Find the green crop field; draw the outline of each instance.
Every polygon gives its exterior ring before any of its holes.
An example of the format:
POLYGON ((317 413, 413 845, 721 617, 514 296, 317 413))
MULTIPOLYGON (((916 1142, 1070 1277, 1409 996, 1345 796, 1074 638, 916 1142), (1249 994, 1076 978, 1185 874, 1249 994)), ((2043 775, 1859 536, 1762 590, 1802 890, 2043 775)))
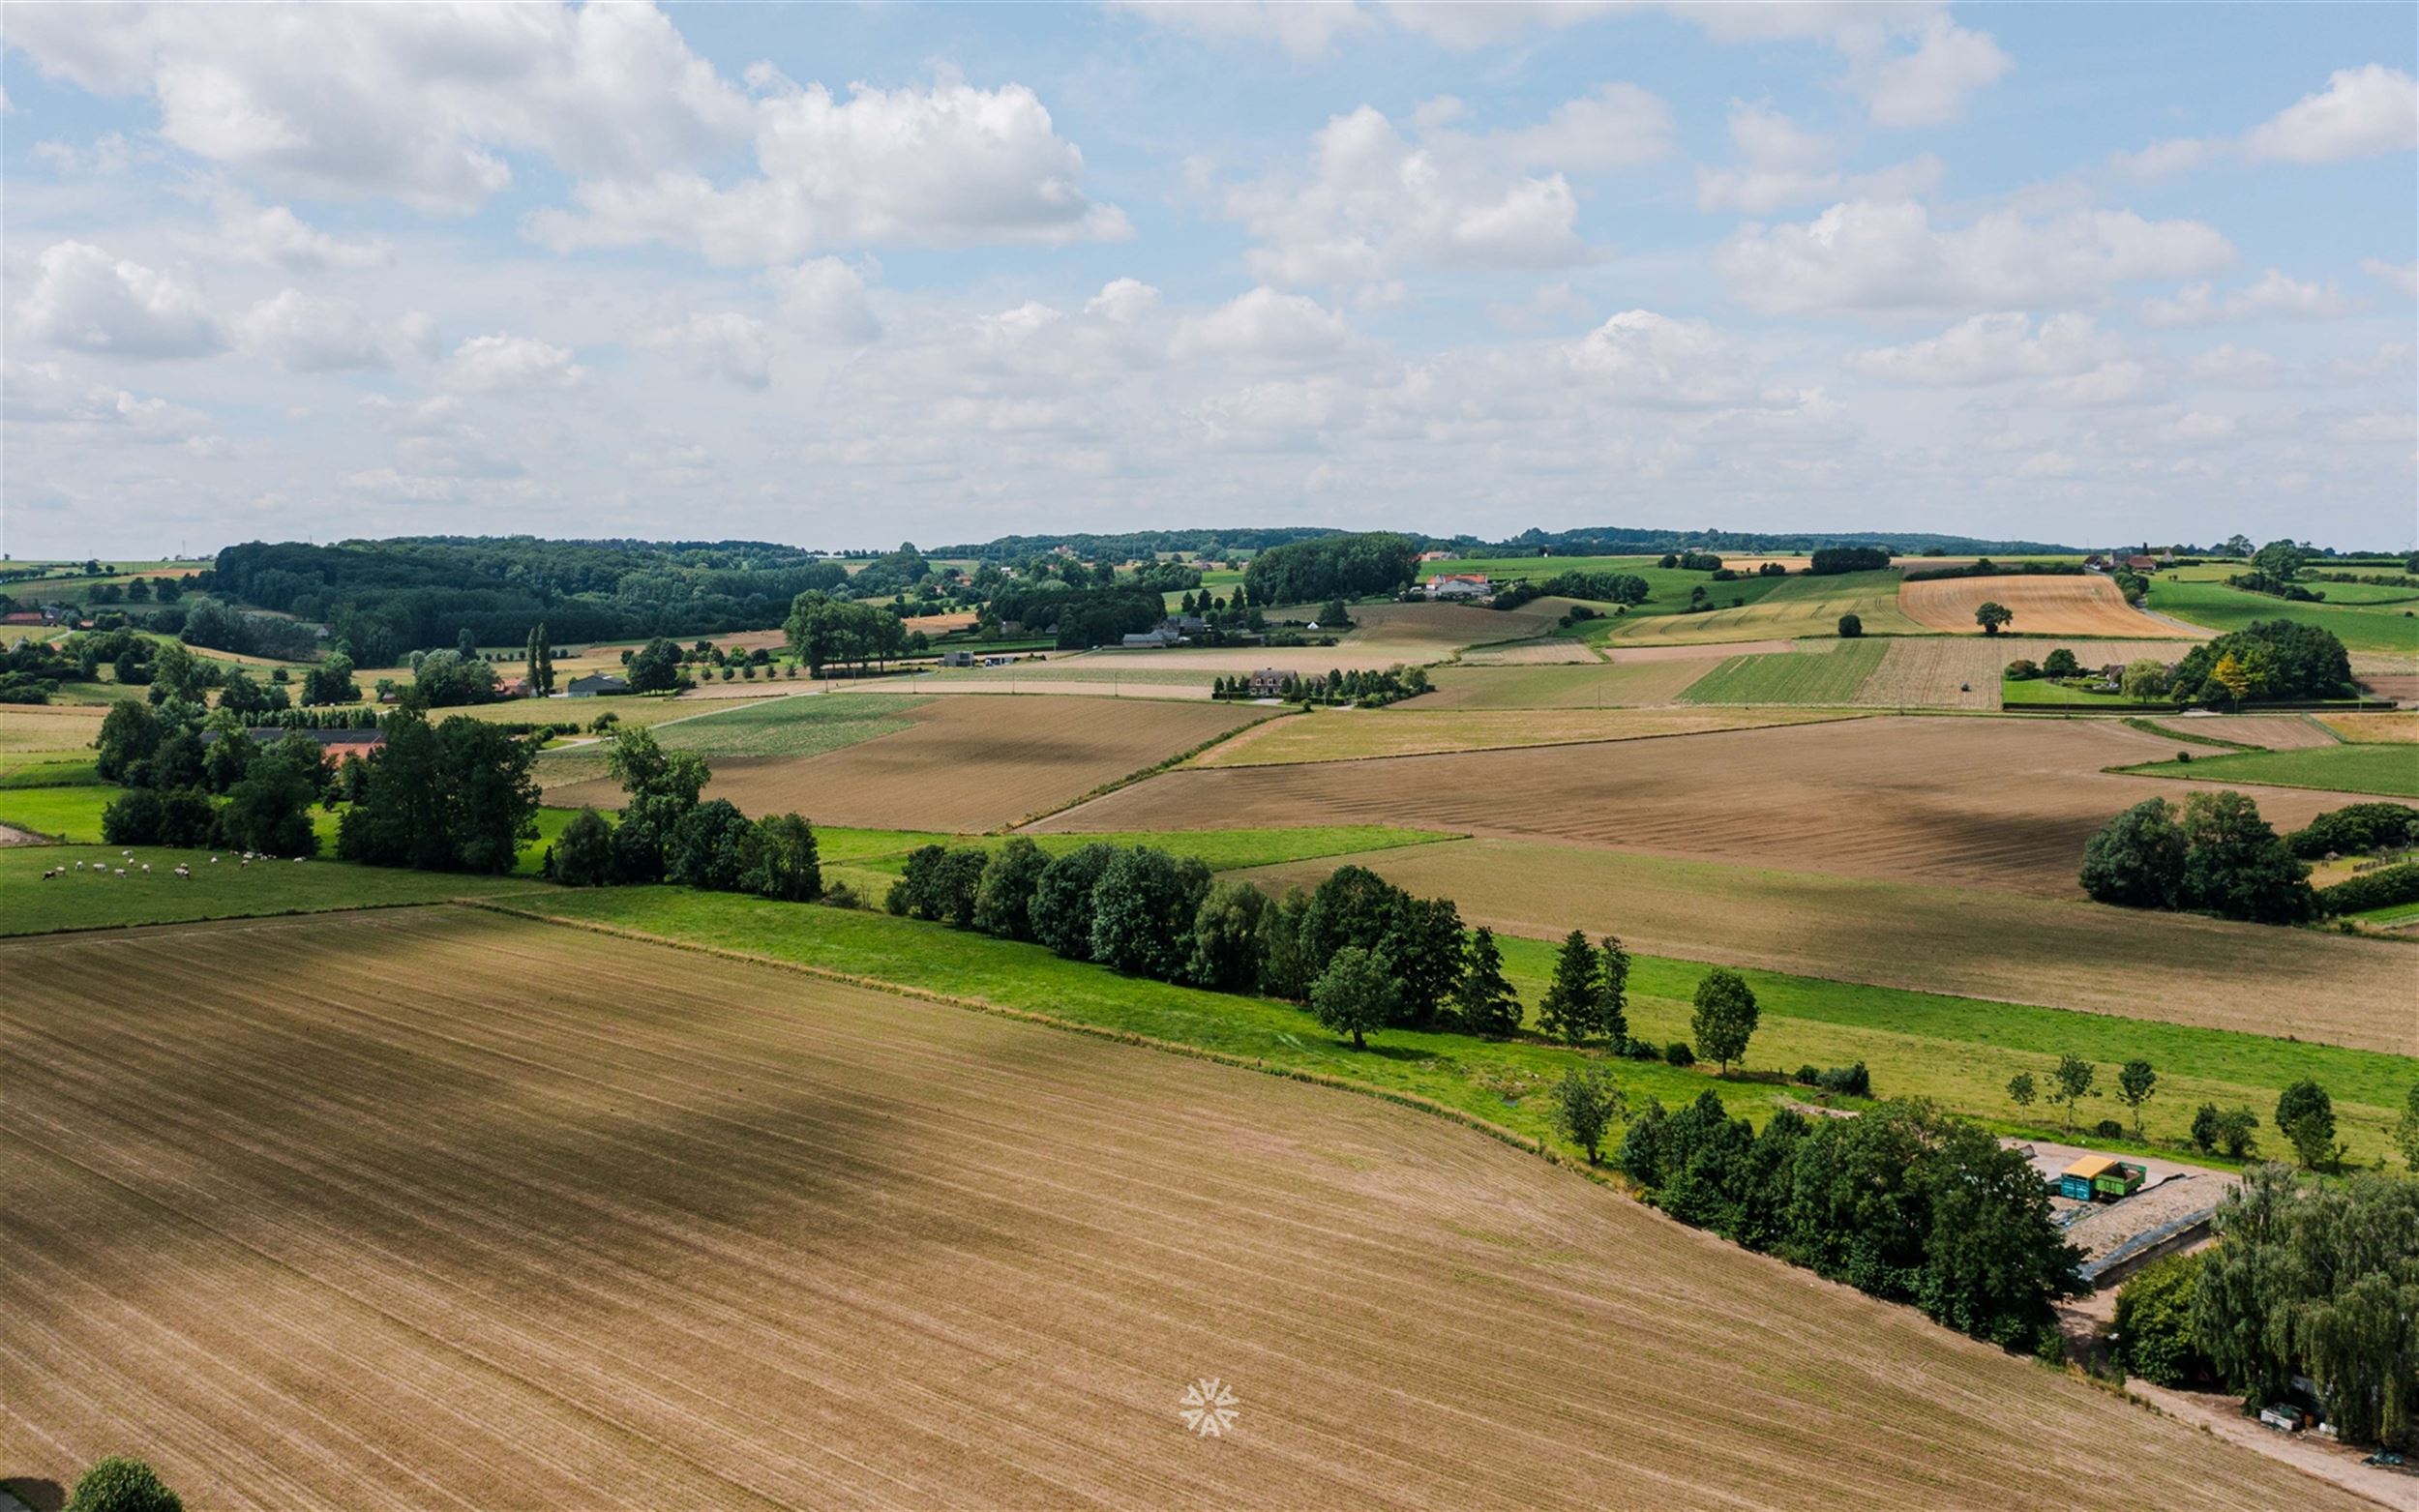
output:
MULTIPOLYGON (((1541 1092, 1578 1053, 1533 1038, 1495 1044, 1451 1032, 1382 1031, 1372 1052, 1353 1053, 1293 1005, 1124 977, 1040 949, 867 911, 811 908, 668 888, 626 888, 509 900, 502 906, 805 964, 857 977, 945 993, 1419 1094, 1538 1136, 1547 1134, 1541 1092)), ((2107 1083, 2123 1059, 2145 1057, 2162 1069, 2163 1088, 2143 1112, 2152 1138, 2179 1139, 2199 1101, 2251 1105, 2265 1117, 2283 1085, 2307 1075, 2328 1086, 2356 1159, 2385 1151, 2394 1111, 2419 1065, 2404 1056, 1748 970, 1764 1015, 1747 1057, 1754 1071, 1866 1062, 1882 1096, 1922 1095, 2006 1126, 2055 1134, 2058 1115, 2040 1112, 2016 1126, 2001 1088, 2017 1069, 2040 1075, 2068 1052, 2095 1061, 2107 1083)), ((1813 1094, 1767 1079, 1719 1082, 1703 1071, 1625 1060, 1614 1071, 1635 1103, 1653 1095, 1672 1104, 1714 1085, 1736 1112, 1761 1122, 1782 1097, 1807 1101, 1813 1094)), ((1689 1000, 1703 964, 1643 955, 1632 960, 1631 1032, 1657 1044, 1688 1037, 1689 1000)), ((1499 935, 1508 975, 1533 1013, 1553 968, 1551 943, 1499 935)), ((2105 1101, 2085 1106, 2086 1120, 2109 1115, 2105 1101)))
POLYGON ((1793 652, 1730 657, 1681 694, 1685 702, 1703 703, 1849 704, 1885 656, 1888 646, 1879 641, 1848 641, 1793 652))
POLYGON ((211 863, 212 852, 135 846, 135 861, 126 861, 115 846, 60 845, 0 848, 0 935, 422 904, 459 898, 556 891, 549 884, 516 876, 493 877, 358 866, 331 861, 259 861, 244 867, 231 852, 211 863), (191 880, 172 875, 179 863, 192 867, 191 880), (64 867, 62 875, 44 881, 44 872, 64 867))
MULTIPOLYGON (((2322 627, 2336 634, 2348 650, 2419 655, 2419 617, 2405 612, 2404 607, 2294 603, 2227 586, 2223 582, 2180 577, 2172 580, 2164 573, 2155 578, 2145 607, 2173 617, 2222 632, 2239 630, 2256 621, 2282 619, 2322 627)), ((2318 584, 2329 589, 2344 585, 2318 584)))
MULTIPOLYGON (((654 724, 655 738, 664 750, 694 752, 708 757, 806 756, 822 755, 859 742, 911 727, 905 715, 929 699, 886 694, 804 695, 742 702, 727 709, 705 711, 654 724)), ((606 749, 599 745, 557 748, 541 756, 539 778, 550 788, 607 776, 606 749)))
POLYGON ((2293 750, 2250 752, 2195 758, 2189 762, 2168 761, 2126 768, 2130 773, 2208 782, 2241 783, 2419 798, 2419 747, 2388 744, 2348 744, 2293 750))

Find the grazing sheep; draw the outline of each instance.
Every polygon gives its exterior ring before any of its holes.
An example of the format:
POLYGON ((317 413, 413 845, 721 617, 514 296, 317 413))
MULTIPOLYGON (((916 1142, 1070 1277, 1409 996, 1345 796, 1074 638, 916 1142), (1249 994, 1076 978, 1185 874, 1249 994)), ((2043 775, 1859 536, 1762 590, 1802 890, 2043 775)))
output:
POLYGON ((147 863, 143 863, 140 869, 143 874, 148 875, 151 871, 151 866, 147 863))
POLYGON ((214 865, 218 863, 220 859, 219 855, 213 854, 210 858, 210 863, 214 865))

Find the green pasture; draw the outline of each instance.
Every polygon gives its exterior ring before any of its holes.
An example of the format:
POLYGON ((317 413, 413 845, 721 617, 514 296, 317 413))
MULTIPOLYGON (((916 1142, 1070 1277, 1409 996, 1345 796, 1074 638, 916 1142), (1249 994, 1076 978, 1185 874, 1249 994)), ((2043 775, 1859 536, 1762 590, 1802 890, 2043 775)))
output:
MULTIPOLYGON (((2182 574, 2210 572, 2207 568, 2181 570, 2176 577, 2162 572, 2153 580, 2146 607, 2178 619, 2222 632, 2237 631, 2256 621, 2284 619, 2325 628, 2336 634, 2348 650, 2419 655, 2419 617, 2403 606, 2382 604, 2374 606, 2333 601, 2331 590, 2348 585, 2312 584, 2330 591, 2330 602, 2314 604, 2291 602, 2182 574)), ((2241 572, 2238 565, 2225 571, 2241 572)))
POLYGON ((234 853, 193 850, 136 846, 131 862, 115 846, 59 845, 0 848, 0 935, 360 908, 552 890, 548 884, 515 876, 495 877, 358 866, 327 860, 240 863, 234 853), (191 880, 172 875, 180 861, 193 869, 191 880), (64 867, 61 875, 45 881, 43 873, 64 867))
POLYGON ((2240 783, 2419 798, 2419 746, 2404 744, 2346 744, 2293 750, 2246 752, 2123 768, 2128 773, 2208 782, 2240 783))

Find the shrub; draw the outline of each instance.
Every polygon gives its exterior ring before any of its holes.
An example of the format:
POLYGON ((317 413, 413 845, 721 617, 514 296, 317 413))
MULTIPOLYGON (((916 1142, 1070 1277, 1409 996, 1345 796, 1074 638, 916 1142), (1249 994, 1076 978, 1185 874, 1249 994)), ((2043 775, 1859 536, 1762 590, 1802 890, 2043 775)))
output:
POLYGON ((2314 893, 2317 911, 2329 915, 2340 915, 2419 901, 2419 862, 2405 862, 2358 875, 2314 893))
POLYGON ((1864 629, 1860 615, 1852 612, 1840 615, 1837 624, 1837 635, 1842 638, 1855 638, 1863 637, 1864 629))
POLYGON ((2312 861, 2330 854, 2358 854, 2394 849, 2419 843, 2419 810, 2400 803, 2374 802, 2354 804, 2317 815, 2306 827, 2285 837, 2293 855, 2312 861))
POLYGON ((2207 1374, 2208 1363, 2195 1340, 2193 1313, 2203 1262, 2198 1254, 2169 1256, 2151 1262, 2124 1283, 2117 1294, 2111 1342, 2114 1359, 2126 1372, 2164 1386, 2178 1386, 2207 1374))
POLYGON ((1696 1057, 1690 1046, 1685 1041, 1674 1041, 1669 1043, 1664 1052, 1664 1059, 1670 1064, 1677 1067, 1688 1067, 1694 1064, 1696 1057))
POLYGON ((821 901, 830 906, 843 909, 858 909, 864 906, 863 899, 853 886, 844 880, 829 883, 823 891, 821 901))
POLYGON ((1823 1090, 1834 1094, 1868 1098, 1873 1095, 1868 1070, 1864 1062, 1860 1060, 1847 1067, 1829 1069, 1818 1074, 1817 1082, 1823 1090))
POLYGON ((2042 668, 2031 660, 2019 658, 2007 664, 2004 669, 2004 675, 2007 679, 2020 681, 2034 679, 2042 675, 2042 668))
POLYGON ((2125 1136, 2125 1128, 2121 1121, 2114 1119, 2102 1119, 2096 1124, 2094 1131, 2097 1138, 2105 1141, 2122 1140, 2125 1136))
POLYGON ((1820 1085, 1821 1071, 1810 1064, 1803 1064, 1792 1076, 1791 1080, 1798 1084, 1811 1087, 1820 1085))
POLYGON ((608 885, 614 877, 612 825, 594 808, 583 808, 566 826, 552 850, 552 877, 561 884, 577 887, 608 885))
POLYGON ((182 1501, 142 1460, 111 1455, 98 1462, 78 1481, 63 1512, 182 1512, 182 1501))

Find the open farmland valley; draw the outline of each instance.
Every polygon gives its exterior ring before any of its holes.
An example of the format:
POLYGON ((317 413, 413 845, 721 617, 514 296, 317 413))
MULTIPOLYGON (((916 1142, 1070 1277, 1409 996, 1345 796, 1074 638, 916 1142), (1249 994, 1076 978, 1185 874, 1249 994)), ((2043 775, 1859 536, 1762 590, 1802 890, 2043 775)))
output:
POLYGON ((0 1512, 2419 1512, 2419 24, 2409 4, 2129 6, 1277 3, 732 6, 8 0, 0 58, 0 1512))

